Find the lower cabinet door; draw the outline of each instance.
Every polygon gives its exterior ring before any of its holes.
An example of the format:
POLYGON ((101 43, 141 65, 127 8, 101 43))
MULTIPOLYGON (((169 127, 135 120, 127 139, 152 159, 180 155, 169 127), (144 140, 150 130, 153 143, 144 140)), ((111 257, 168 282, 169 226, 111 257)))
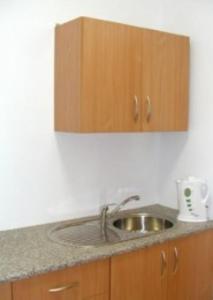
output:
POLYGON ((167 300, 213 300, 213 276, 212 267, 213 263, 212 260, 213 244, 212 240, 213 236, 213 232, 212 230, 173 241, 169 242, 169 261, 168 284, 168 295, 167 300))
POLYGON ((109 295, 107 294, 100 294, 102 295, 97 295, 85 298, 82 300, 109 300, 109 295))
POLYGON ((13 284, 13 300, 108 300, 109 288, 109 260, 105 260, 66 269, 61 271, 53 272, 47 274, 24 280, 18 281, 13 284))
POLYGON ((12 300, 11 285, 8 283, 4 284, 0 284, 0 300, 12 300))
POLYGON ((213 231, 212 229, 209 233, 209 253, 208 257, 210 257, 209 261, 210 271, 210 290, 211 300, 213 299, 213 231))
POLYGON ((167 243, 151 247, 130 253, 112 257, 111 262, 111 300, 165 300, 167 296, 167 269, 168 247, 167 243))

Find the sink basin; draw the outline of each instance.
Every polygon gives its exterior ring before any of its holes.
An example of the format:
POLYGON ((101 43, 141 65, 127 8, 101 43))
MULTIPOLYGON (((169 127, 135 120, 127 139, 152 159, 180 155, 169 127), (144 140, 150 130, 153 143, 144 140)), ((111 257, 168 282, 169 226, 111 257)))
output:
POLYGON ((71 246, 96 247, 120 242, 143 237, 144 236, 158 232, 160 232, 170 228, 174 225, 175 221, 161 216, 152 214, 144 213, 133 213, 121 216, 120 218, 108 220, 108 225, 106 231, 104 235, 102 234, 100 226, 100 219, 93 219, 86 221, 81 221, 74 223, 68 223, 56 226, 51 229, 48 233, 49 238, 53 241, 64 245, 71 246))
POLYGON ((134 231, 138 232, 145 233, 159 232, 169 228, 173 227, 174 223, 170 220, 161 217, 143 213, 144 214, 135 214, 125 217, 117 219, 113 222, 113 226, 118 229, 125 231, 133 232, 134 231))

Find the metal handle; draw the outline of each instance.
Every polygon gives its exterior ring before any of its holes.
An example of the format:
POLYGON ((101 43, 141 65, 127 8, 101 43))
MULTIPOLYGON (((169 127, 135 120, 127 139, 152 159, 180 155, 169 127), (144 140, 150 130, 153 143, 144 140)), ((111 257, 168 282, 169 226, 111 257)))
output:
POLYGON ((161 277, 163 277, 165 273, 167 265, 167 262, 166 255, 165 251, 161 251, 161 277))
POLYGON ((78 286, 80 284, 77 282, 73 282, 73 283, 66 285, 58 287, 52 288, 49 289, 48 292, 53 293, 61 292, 67 290, 78 286))
POLYGON ((146 121, 149 122, 151 117, 152 111, 152 107, 151 100, 149 96, 147 96, 146 99, 147 104, 147 108, 146 121))
POLYGON ((174 249, 174 260, 175 258, 174 263, 173 273, 175 274, 177 272, 178 268, 179 260, 179 255, 178 250, 175 246, 174 249))
POLYGON ((135 94, 134 99, 134 118, 135 122, 137 122, 139 117, 139 103, 138 98, 135 94))

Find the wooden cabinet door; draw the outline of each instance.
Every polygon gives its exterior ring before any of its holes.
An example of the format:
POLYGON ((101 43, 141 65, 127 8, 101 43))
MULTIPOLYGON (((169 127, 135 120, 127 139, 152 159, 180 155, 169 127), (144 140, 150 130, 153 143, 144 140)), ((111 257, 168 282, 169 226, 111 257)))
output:
POLYGON ((143 113, 143 131, 176 131, 187 130, 188 114, 188 90, 189 46, 189 38, 152 30, 143 30, 143 79, 142 92, 143 105, 142 109, 143 113))
POLYGON ((209 234, 209 243, 208 247, 209 253, 208 252, 209 263, 210 269, 209 267, 210 272, 209 270, 210 286, 210 293, 211 297, 210 299, 212 300, 213 298, 213 230, 210 230, 208 234, 209 234))
POLYGON ((212 245, 210 245, 211 240, 212 236, 212 232, 209 231, 174 241, 169 243, 169 261, 168 284, 168 300, 212 300, 212 283, 213 283, 211 266, 210 260, 210 256, 212 256, 212 245))
POLYGON ((102 295, 98 295, 85 298, 82 300, 109 300, 109 295, 107 294, 100 294, 102 295))
POLYGON ((13 286, 13 300, 71 300, 69 299, 76 300, 107 300, 107 296, 109 293, 109 259, 97 262, 83 265, 56 272, 52 272, 45 275, 39 276, 33 278, 15 282, 13 286))
POLYGON ((155 246, 141 250, 118 256, 112 257, 111 262, 111 300, 142 300, 140 299, 149 300, 166 300, 167 284, 167 243, 155 246))
POLYGON ((81 130, 85 132, 111 132, 134 131, 141 131, 141 126, 140 106, 139 89, 141 84, 140 75, 142 62, 141 41, 141 30, 130 26, 109 22, 85 18, 83 22, 82 70, 81 101, 81 130))
POLYGON ((12 300, 11 285, 8 283, 4 284, 0 284, 0 300, 12 300))

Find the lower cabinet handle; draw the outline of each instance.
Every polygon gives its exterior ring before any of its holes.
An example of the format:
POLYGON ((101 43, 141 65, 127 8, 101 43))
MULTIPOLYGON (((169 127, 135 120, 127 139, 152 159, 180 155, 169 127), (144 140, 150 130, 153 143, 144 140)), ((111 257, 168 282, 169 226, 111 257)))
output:
POLYGON ((139 117, 139 103, 138 98, 135 94, 134 99, 134 121, 137 122, 139 117))
POLYGON ((166 271, 167 263, 166 255, 165 251, 161 251, 161 277, 163 277, 166 271))
POLYGON ((50 293, 56 293, 64 291, 69 289, 74 288, 80 285, 79 284, 78 282, 73 282, 73 283, 66 285, 57 287, 51 288, 47 291, 50 293))
POLYGON ((175 274, 177 272, 179 263, 179 253, 177 248, 175 246, 174 248, 174 260, 175 258, 174 262, 174 266, 173 273, 175 274))
POLYGON ((152 107, 151 100, 149 96, 147 96, 146 99, 147 104, 147 108, 146 121, 149 122, 151 117, 152 111, 152 107))

